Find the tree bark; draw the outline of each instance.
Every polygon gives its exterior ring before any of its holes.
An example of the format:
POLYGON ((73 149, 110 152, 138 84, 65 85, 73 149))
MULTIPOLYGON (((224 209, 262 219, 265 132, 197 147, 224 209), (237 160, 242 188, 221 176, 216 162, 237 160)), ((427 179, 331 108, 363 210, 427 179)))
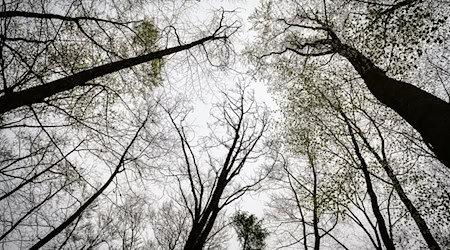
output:
POLYGON ((410 84, 390 78, 385 73, 366 57, 354 48, 344 44, 339 44, 338 53, 349 61, 361 76, 371 93, 380 101, 395 111, 420 133, 425 143, 429 145, 439 160, 450 169, 450 104, 433 95, 410 84))
POLYGON ((33 87, 17 92, 7 93, 0 97, 0 115, 12 110, 20 107, 42 102, 47 98, 59 93, 73 89, 78 86, 82 86, 87 82, 96 78, 127 68, 141 64, 155 59, 159 59, 165 56, 189 49, 196 46, 212 40, 224 39, 225 37, 211 35, 184 45, 177 46, 131 58, 109 63, 86 70, 80 72, 45 84, 33 87))

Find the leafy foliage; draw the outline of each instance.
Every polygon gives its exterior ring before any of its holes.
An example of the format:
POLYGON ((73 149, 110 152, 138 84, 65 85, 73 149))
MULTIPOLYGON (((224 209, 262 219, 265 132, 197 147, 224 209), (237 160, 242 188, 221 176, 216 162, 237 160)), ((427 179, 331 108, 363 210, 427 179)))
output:
POLYGON ((264 249, 265 245, 265 239, 269 234, 267 230, 262 227, 262 220, 258 220, 256 216, 252 214, 245 212, 237 211, 232 217, 232 224, 237 234, 239 240, 241 244, 243 250, 259 250, 264 249))
MULTIPOLYGON (((442 123, 425 121, 429 112, 450 125, 449 84, 450 32, 450 1, 434 0, 263 0, 252 16, 254 35, 244 54, 253 67, 248 75, 241 55, 235 51, 248 36, 234 36, 241 23, 228 18, 240 13, 223 9, 204 16, 193 17, 203 5, 204 1, 88 0, 59 1, 42 0, 38 1, 3 1, 0 15, 0 248, 9 249, 156 249, 161 250, 226 249, 230 231, 233 227, 244 250, 297 248, 310 249, 450 249, 450 169, 441 164, 435 148, 421 132, 442 123), (246 84, 220 91, 224 98, 213 106, 207 129, 197 130, 197 117, 191 117, 189 107, 196 98, 182 92, 201 82, 214 83, 208 86, 216 94, 215 83, 229 85, 234 77, 262 81, 268 84, 278 103, 280 116, 276 116, 258 102, 246 84), (255 189, 268 198, 264 222, 251 213, 240 211, 229 217, 227 208, 255 189), (430 99, 445 110, 423 108, 430 99), (407 100, 411 89, 420 94, 407 100), (417 118, 418 123, 411 124, 405 117, 417 118), (397 112, 400 105, 411 113, 397 112), (275 126, 271 127, 274 116, 280 118, 275 126), (266 133, 274 131, 269 141, 266 133)), ((448 152, 448 142, 444 142, 444 153, 448 152)), ((446 136, 450 126, 442 126, 446 136)))
MULTIPOLYGON (((140 54, 145 53, 156 51, 159 49, 158 45, 158 41, 160 37, 159 31, 156 26, 152 20, 146 20, 133 27, 136 33, 132 40, 133 45, 135 46, 140 54)), ((142 77, 141 81, 145 81, 149 79, 152 86, 158 86, 162 81, 162 71, 164 64, 163 58, 159 58, 141 66, 143 71, 148 73, 142 77)))

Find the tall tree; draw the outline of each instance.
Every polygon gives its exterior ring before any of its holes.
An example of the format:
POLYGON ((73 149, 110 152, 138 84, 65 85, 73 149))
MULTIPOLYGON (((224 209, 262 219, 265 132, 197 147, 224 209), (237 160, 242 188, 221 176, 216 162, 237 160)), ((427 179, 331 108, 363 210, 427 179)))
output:
MULTIPOLYGON (((217 11, 212 17, 210 26, 202 28, 187 30, 177 25, 175 13, 180 14, 179 7, 189 2, 171 3, 158 3, 150 1, 75 1, 57 2, 44 0, 31 1, 3 2, 0 6, 0 76, 1 80, 0 87, 0 146, 0 218, 0 242, 2 248, 22 248, 39 247, 58 248, 67 247, 76 241, 92 209, 110 209, 112 203, 120 208, 124 201, 118 201, 122 191, 136 192, 137 182, 142 187, 161 155, 167 154, 168 149, 161 146, 166 136, 159 122, 159 92, 157 88, 166 77, 164 67, 174 61, 182 67, 179 60, 200 60, 214 47, 229 46, 228 36, 235 32, 238 24, 228 20, 229 12, 217 11)), ((122 245, 129 245, 129 231, 124 230, 122 245)), ((81 237, 86 245, 98 243, 87 237, 81 237)), ((106 234, 108 230, 99 230, 98 235, 106 234)), ((113 241, 114 237, 101 237, 113 241)), ((112 225, 104 222, 95 225, 112 225)), ((77 244, 84 245, 79 239, 77 244)))
MULTIPOLYGON (((426 204, 406 195, 405 190, 421 190, 414 182, 410 183, 404 175, 423 172, 430 172, 430 170, 420 170, 420 164, 429 164, 422 161, 422 151, 415 152, 414 144, 408 143, 411 132, 400 119, 368 96, 346 68, 338 68, 332 66, 310 65, 299 75, 295 75, 296 68, 284 69, 286 74, 295 77, 295 83, 285 89, 283 108, 285 115, 285 136, 290 148, 298 151, 313 141, 321 154, 317 154, 320 161, 331 163, 327 169, 329 176, 340 167, 340 174, 333 177, 333 181, 339 183, 341 189, 345 189, 336 201, 346 211, 344 217, 348 217, 364 230, 376 249, 382 249, 377 239, 381 239, 393 249, 393 243, 401 245, 399 241, 398 221, 403 221, 404 214, 409 214, 408 219, 413 223, 430 249, 440 249, 439 244, 446 245, 445 240, 435 228, 440 223, 431 218, 430 214, 441 214, 438 210, 425 213, 422 207, 426 204), (365 185, 370 198, 370 205, 376 218, 376 223, 369 222, 374 231, 364 225, 364 218, 357 216, 363 214, 369 219, 373 216, 367 213, 364 203, 358 204, 366 199, 360 194, 361 182, 365 185), (304 134, 314 130, 314 136, 306 141, 304 134), (405 212, 396 215, 399 208, 405 212), (363 174, 362 180, 356 176, 363 174)), ((422 180, 432 182, 442 182, 442 177, 422 180)), ((424 197, 434 196, 433 192, 429 191, 424 197)), ((437 199, 446 200, 445 195, 437 199)))
MULTIPOLYGON (((239 84, 236 88, 223 93, 224 101, 216 105, 212 113, 214 121, 210 126, 211 130, 210 134, 201 140, 201 148, 197 149, 189 138, 188 128, 183 123, 186 119, 186 114, 177 116, 173 110, 166 110, 178 135, 181 149, 181 165, 171 170, 169 174, 178 185, 178 191, 177 202, 172 204, 178 203, 180 212, 188 216, 183 233, 172 232, 171 235, 179 235, 185 237, 173 248, 178 250, 181 246, 186 250, 201 249, 214 240, 214 228, 225 207, 231 204, 248 192, 259 188, 262 181, 267 177, 268 173, 262 171, 251 174, 252 178, 245 178, 239 175, 246 173, 247 165, 254 164, 265 155, 269 156, 270 150, 264 137, 269 125, 269 113, 263 105, 259 105, 244 84, 239 84)), ((276 163, 276 157, 272 162, 276 163)))
POLYGON ((315 1, 302 3, 295 1, 290 2, 285 5, 276 3, 272 1, 265 1, 255 16, 263 23, 255 25, 260 29, 264 52, 259 54, 261 58, 271 55, 291 53, 306 59, 316 56, 327 57, 331 61, 338 61, 334 55, 338 54, 352 65, 364 81, 367 87, 378 100, 395 111, 420 133, 424 141, 432 150, 440 161, 450 168, 450 154, 448 154, 448 142, 450 138, 450 104, 418 87, 405 81, 394 79, 399 76, 399 71, 404 71, 413 64, 413 59, 418 57, 422 52, 417 45, 421 43, 443 43, 445 38, 434 39, 438 29, 445 33, 448 28, 447 24, 448 4, 440 1, 406 1, 383 1, 379 3, 368 1, 315 1), (359 10, 358 14, 346 9, 353 8, 359 10), (410 57, 401 59, 410 50, 410 57), (401 65, 393 70, 389 67, 395 65, 401 65), (292 12, 292 5, 296 6, 292 12))
POLYGON ((346 182, 345 167, 329 164, 328 159, 323 155, 311 129, 301 135, 296 135, 297 141, 295 145, 286 143, 286 147, 290 148, 289 152, 282 152, 285 158, 284 163, 272 176, 274 191, 271 195, 271 200, 269 204, 270 210, 268 217, 277 229, 274 233, 279 236, 277 247, 290 247, 297 246, 303 249, 321 249, 325 245, 336 248, 341 247, 348 249, 345 242, 337 236, 335 230, 337 225, 342 222, 343 210, 339 203, 346 203, 345 199, 336 200, 336 197, 343 197, 343 193, 350 192, 349 186, 346 182), (304 154, 304 158, 297 156, 304 154))
MULTIPOLYGON (((236 28, 225 23, 224 12, 210 33, 198 39, 183 43, 175 28, 175 32, 178 40, 176 45, 160 49, 157 43, 159 39, 155 24, 148 21, 141 22, 134 30, 131 25, 140 21, 123 21, 112 18, 105 19, 77 9, 73 10, 71 5, 65 6, 68 13, 75 12, 78 16, 48 13, 47 6, 42 4, 43 12, 31 12, 26 9, 31 7, 25 4, 5 5, 0 15, 4 26, 2 37, 2 68, 3 82, 0 99, 0 114, 22 107, 43 102, 57 94, 72 90, 77 87, 85 87, 90 81, 112 73, 148 62, 161 60, 163 57, 217 40, 226 41, 228 37, 234 33, 236 28), (115 45, 112 37, 117 35, 122 32, 127 40, 115 45), (97 58, 86 58, 87 54, 93 51, 80 46, 94 47, 97 58), (94 32, 99 32, 109 40, 99 42, 94 32), (19 75, 15 78, 8 74, 12 71, 16 71, 19 75), (29 33, 32 29, 40 30, 45 33, 29 33), (60 26, 55 29, 48 29, 50 25, 60 26), (23 48, 33 50, 31 54, 23 48), (108 42, 114 45, 106 47, 108 42), (68 44, 65 40, 74 41, 68 44), (126 42, 132 45, 127 47, 126 42), (127 56, 131 52, 132 56, 127 56)), ((159 71, 158 65, 153 64, 153 71, 159 71)))

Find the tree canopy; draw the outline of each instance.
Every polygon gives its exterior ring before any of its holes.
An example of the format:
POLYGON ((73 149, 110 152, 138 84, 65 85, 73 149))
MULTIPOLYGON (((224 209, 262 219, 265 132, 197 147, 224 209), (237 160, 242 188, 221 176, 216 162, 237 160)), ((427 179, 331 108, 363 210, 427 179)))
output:
POLYGON ((214 1, 80 0, 62 1, 41 0, 37 1, 2 1, 0 12, 0 249, 162 249, 166 250, 231 249, 240 246, 243 250, 276 249, 450 249, 450 49, 450 2, 437 0, 261 0, 256 7, 252 1, 214 1))

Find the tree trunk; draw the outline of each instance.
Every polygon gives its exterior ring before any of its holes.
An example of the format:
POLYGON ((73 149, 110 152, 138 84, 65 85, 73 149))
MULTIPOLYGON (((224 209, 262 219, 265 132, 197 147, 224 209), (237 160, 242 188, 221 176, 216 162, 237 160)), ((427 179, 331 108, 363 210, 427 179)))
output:
POLYGON ((200 222, 192 229, 185 244, 183 249, 186 250, 190 250, 203 249, 204 246, 206 242, 211 231, 218 214, 219 210, 220 211, 219 207, 214 208, 211 213, 203 216, 207 217, 208 219, 200 222))
POLYGON ((377 220, 379 230, 384 244, 387 250, 395 250, 395 246, 387 230, 385 221, 379 207, 377 197, 373 188, 367 164, 360 151, 359 147, 348 119, 344 117, 346 124, 347 122, 348 129, 354 149, 356 155, 361 164, 360 166, 363 173, 366 185, 367 191, 369 195, 371 203, 373 213, 377 220))
POLYGON ((172 54, 185 50, 212 40, 222 39, 224 37, 208 36, 190 43, 162 50, 131 58, 109 63, 76 73, 72 75, 41 85, 33 87, 17 92, 7 93, 0 97, 0 115, 12 110, 20 107, 42 102, 47 98, 59 93, 70 90, 78 86, 82 86, 87 82, 96 78, 127 68, 134 66, 172 54))
POLYGON ((394 250, 395 248, 394 244, 392 240, 389 236, 384 219, 379 208, 376 193, 375 195, 371 181, 370 174, 365 163, 363 163, 361 168, 363 172, 367 188, 367 191, 369 195, 371 201, 372 209, 377 220, 378 224, 378 228, 380 232, 382 240, 383 240, 384 244, 388 250, 394 250))
POLYGON ((226 179, 227 173, 228 172, 224 171, 219 178, 219 180, 210 203, 209 203, 207 207, 202 214, 200 219, 193 227, 184 246, 183 250, 191 250, 202 249, 206 242, 209 235, 211 231, 217 216, 221 209, 219 206, 220 199, 227 184, 226 179))
POLYGON ((386 172, 393 183, 394 188, 399 196, 401 200, 411 215, 419 229, 428 246, 430 250, 439 250, 441 249, 431 233, 425 221, 421 216, 419 212, 416 208, 412 203, 410 199, 408 198, 401 185, 390 166, 385 162, 384 162, 383 166, 386 172))
POLYGON ((362 77, 366 85, 373 95, 380 101, 395 111, 420 133, 423 138, 425 143, 429 145, 439 160, 450 169, 450 104, 431 94, 405 82, 395 80, 389 77, 379 68, 366 57, 355 49, 347 45, 341 44, 338 53, 349 61, 362 77))
MULTIPOLYGON (((402 187, 396 175, 395 175, 386 158, 384 138, 382 136, 381 131, 377 128, 378 133, 381 140, 381 147, 383 158, 381 157, 371 145, 368 140, 363 134, 361 130, 357 130, 360 137, 364 142, 367 147, 372 153, 379 163, 381 165, 392 182, 394 188, 400 199, 403 203, 411 215, 420 231, 430 250, 439 250, 441 249, 439 245, 434 238, 429 229, 425 221, 422 217, 419 212, 408 197, 402 187)), ((342 116, 347 120, 347 116, 341 111, 342 116)), ((376 126, 375 121, 371 118, 369 118, 375 126, 376 126)))
POLYGON ((113 173, 103 185, 85 202, 67 219, 60 225, 47 234, 44 238, 41 239, 29 249, 31 250, 36 250, 42 247, 74 222, 77 218, 81 216, 84 211, 100 196, 112 182, 115 178, 121 171, 120 169, 123 165, 125 161, 125 158, 129 150, 134 143, 143 127, 144 127, 147 121, 148 117, 147 117, 135 134, 133 138, 124 151, 113 173))
POLYGON ((318 213, 317 188, 318 184, 316 168, 315 167, 314 158, 310 152, 308 152, 308 156, 313 173, 313 190, 312 194, 313 202, 313 220, 314 240, 315 238, 314 245, 314 250, 319 250, 320 248, 320 243, 321 237, 319 233, 319 218, 318 213))

